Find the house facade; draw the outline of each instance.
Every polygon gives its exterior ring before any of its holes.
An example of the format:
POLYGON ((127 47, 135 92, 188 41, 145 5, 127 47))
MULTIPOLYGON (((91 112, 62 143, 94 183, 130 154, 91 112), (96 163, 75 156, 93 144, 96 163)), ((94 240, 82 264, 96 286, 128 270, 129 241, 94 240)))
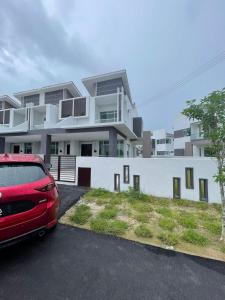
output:
POLYGON ((44 154, 47 158, 51 155, 99 156, 124 157, 132 157, 136 156, 136 144, 138 140, 142 138, 142 118, 138 114, 134 103, 132 99, 126 72, 127 71, 123 70, 82 79, 82 81, 85 87, 88 92, 88 96, 83 96, 73 82, 69 82, 16 93, 14 94, 14 98, 7 96, 0 97, 0 152, 19 153, 27 153, 44 154))
POLYGON ((174 127, 174 155, 177 156, 198 156, 202 157, 206 156, 210 156, 210 154, 208 150, 209 142, 208 140, 204 138, 204 134, 202 130, 200 122, 194 121, 188 119, 182 115, 181 115, 176 118, 176 119, 174 127))
POLYGON ((153 129, 151 138, 152 144, 152 155, 155 156, 173 156, 174 154, 174 147, 173 134, 168 132, 164 129, 160 129, 158 130, 154 130, 153 129))

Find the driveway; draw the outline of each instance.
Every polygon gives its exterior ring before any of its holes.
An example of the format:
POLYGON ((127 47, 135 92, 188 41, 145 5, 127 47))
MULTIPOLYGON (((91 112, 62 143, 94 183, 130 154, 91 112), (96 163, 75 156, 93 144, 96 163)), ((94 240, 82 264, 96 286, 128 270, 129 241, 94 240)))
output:
POLYGON ((40 241, 36 239, 26 241, 7 249, 3 249, 0 253, 0 299, 24 299, 82 299, 86 300, 93 299, 172 299, 210 300, 225 299, 225 263, 198 258, 132 242, 125 240, 95 233, 81 229, 59 224, 56 230, 40 241))

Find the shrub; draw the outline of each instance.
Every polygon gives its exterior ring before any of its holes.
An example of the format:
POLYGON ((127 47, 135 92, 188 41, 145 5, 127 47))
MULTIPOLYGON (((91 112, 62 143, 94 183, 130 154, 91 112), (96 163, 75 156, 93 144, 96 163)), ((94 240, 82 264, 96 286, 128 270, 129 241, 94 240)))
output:
POLYGON ((78 224, 82 225, 86 223, 91 216, 92 215, 90 211, 90 207, 86 205, 82 204, 77 207, 74 214, 70 217, 70 220, 75 223, 78 224))
POLYGON ((116 217, 118 212, 119 211, 115 208, 105 208, 104 210, 99 213, 99 217, 103 219, 111 219, 116 217))
POLYGON ((165 218, 161 218, 159 221, 159 226, 164 229, 171 231, 173 230, 176 224, 175 223, 172 219, 165 218))
POLYGON ((183 233, 182 238, 184 241, 195 245, 202 246, 206 246, 208 242, 208 239, 204 236, 196 231, 191 229, 190 229, 188 230, 187 230, 183 233))
POLYGON ((221 231, 221 225, 220 223, 212 222, 205 222, 203 226, 211 233, 216 235, 220 235, 221 231))
POLYGON ((166 207, 160 207, 155 210, 157 213, 162 215, 166 217, 173 217, 173 213, 171 209, 166 207))
POLYGON ((144 214, 140 214, 133 217, 139 222, 142 223, 148 223, 149 219, 148 215, 144 214))
POLYGON ((110 234, 115 235, 123 235, 128 228, 128 224, 126 222, 118 220, 110 221, 111 220, 102 219, 98 217, 94 219, 93 219, 90 224, 91 229, 97 232, 102 233, 110 234))
POLYGON ((158 239, 162 241, 165 245, 172 246, 173 246, 177 245, 179 241, 178 236, 174 233, 165 232, 161 232, 158 236, 158 239))
POLYGON ((145 203, 140 201, 136 201, 132 203, 132 208, 137 211, 140 212, 149 212, 153 211, 153 210, 150 204, 149 203, 145 203))
POLYGON ((135 233, 138 237, 151 238, 153 235, 151 231, 149 230, 151 229, 149 229, 143 225, 138 226, 135 230, 135 233))
POLYGON ((196 229, 197 227, 197 221, 196 217, 191 214, 184 212, 178 216, 177 220, 179 224, 186 228, 196 229))

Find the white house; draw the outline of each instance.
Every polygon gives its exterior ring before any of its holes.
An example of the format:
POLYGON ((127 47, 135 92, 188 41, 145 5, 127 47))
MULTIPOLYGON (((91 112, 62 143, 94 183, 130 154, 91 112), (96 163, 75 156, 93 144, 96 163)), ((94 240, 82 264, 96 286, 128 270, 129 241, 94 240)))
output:
POLYGON ((172 133, 168 133, 165 129, 157 129, 159 130, 154 130, 153 129, 151 138, 152 142, 152 155, 155 156, 173 156, 174 154, 174 146, 173 135, 172 133))
POLYGON ((136 155, 136 141, 142 137, 142 118, 138 116, 136 108, 131 95, 127 75, 125 70, 114 72, 82 79, 82 81, 85 87, 88 92, 88 96, 83 96, 72 81, 43 87, 26 91, 18 92, 14 94, 15 99, 8 96, 4 96, 0 98, 0 153, 6 152, 17 153, 30 153, 43 154, 47 156, 51 154, 90 156, 111 156, 132 157, 136 155))

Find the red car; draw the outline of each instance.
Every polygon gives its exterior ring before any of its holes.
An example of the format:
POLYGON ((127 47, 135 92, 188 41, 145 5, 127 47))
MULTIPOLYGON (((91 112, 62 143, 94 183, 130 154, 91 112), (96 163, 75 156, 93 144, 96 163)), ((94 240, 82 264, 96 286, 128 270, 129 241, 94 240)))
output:
POLYGON ((44 235, 47 230, 56 226, 60 202, 57 188, 54 179, 50 174, 42 159, 36 155, 8 154, 0 155, 0 246, 14 242, 23 238, 30 234, 37 234, 40 236, 44 235))

